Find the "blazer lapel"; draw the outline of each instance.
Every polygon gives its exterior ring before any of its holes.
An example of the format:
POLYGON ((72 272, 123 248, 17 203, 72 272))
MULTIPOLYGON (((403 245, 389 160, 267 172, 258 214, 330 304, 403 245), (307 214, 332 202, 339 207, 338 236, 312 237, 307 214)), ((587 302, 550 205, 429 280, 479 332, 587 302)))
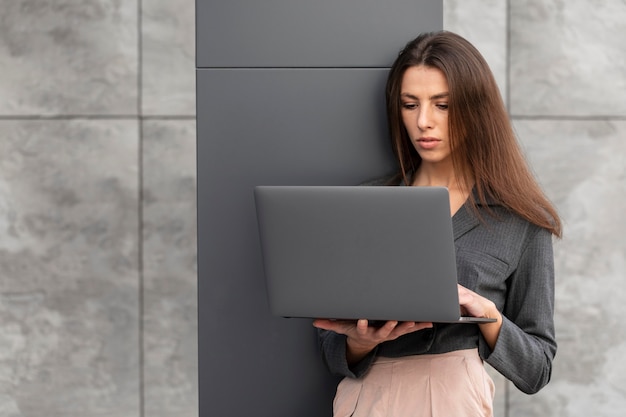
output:
MULTIPOLYGON (((479 225, 480 221, 472 211, 472 210, 467 207, 469 203, 467 201, 454 215, 452 218, 453 233, 455 241, 479 225)), ((398 185, 401 186, 407 186, 402 179, 401 179, 398 185)), ((475 189, 473 189, 474 199, 478 200, 475 189)), ((493 203, 490 199, 487 203, 491 204, 493 203)), ((476 203, 480 206, 480 201, 476 203)))
POLYGON ((467 202, 456 212, 452 218, 452 222, 454 238, 455 241, 465 234, 472 230, 474 228, 479 225, 479 221, 477 217, 467 208, 467 202))
MULTIPOLYGON (((454 215, 452 219, 454 237, 455 241, 462 236, 480 224, 480 220, 470 207, 470 203, 466 202, 454 215)), ((484 206, 490 206, 494 207, 499 206, 499 203, 491 197, 487 196, 485 204, 481 203, 478 198, 477 192, 473 188, 473 197, 478 209, 481 213, 482 216, 489 216, 489 213, 483 211, 484 206)))

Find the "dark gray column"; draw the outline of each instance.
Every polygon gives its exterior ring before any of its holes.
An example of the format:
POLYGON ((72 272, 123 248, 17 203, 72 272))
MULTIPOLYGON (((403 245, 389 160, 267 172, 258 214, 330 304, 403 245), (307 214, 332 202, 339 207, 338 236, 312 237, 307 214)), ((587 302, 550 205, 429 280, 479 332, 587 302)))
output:
POLYGON ((201 416, 310 417, 330 416, 332 399, 337 381, 327 373, 317 351, 316 334, 309 320, 271 317, 267 305, 254 210, 253 186, 263 184, 355 184, 395 170, 388 144, 384 112, 384 83, 389 66, 404 43, 421 32, 442 29, 442 1, 388 0, 381 2, 358 0, 219 0, 197 0, 198 252, 199 282, 199 391, 201 416))

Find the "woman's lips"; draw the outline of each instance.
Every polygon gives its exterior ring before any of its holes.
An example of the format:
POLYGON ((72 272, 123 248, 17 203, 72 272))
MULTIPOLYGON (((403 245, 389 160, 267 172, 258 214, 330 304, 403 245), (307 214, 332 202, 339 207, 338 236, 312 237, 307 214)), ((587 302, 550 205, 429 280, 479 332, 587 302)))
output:
POLYGON ((440 141, 440 140, 436 138, 427 137, 423 137, 418 139, 417 139, 416 143, 423 149, 427 150, 432 149, 437 146, 440 141))

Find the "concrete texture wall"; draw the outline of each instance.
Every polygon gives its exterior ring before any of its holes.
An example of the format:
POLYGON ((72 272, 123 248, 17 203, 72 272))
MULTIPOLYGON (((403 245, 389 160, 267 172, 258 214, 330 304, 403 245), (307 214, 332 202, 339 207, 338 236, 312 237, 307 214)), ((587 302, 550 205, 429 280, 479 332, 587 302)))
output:
MULTIPOLYGON (((0 417, 128 417, 197 416, 196 278, 194 0, 19 0, 2 0, 0 11, 0 303, 0 417)), ((621 416, 626 406, 626 339, 623 328, 626 263, 626 223, 620 218, 626 207, 626 53, 622 40, 626 34, 626 3, 612 0, 444 0, 444 27, 462 34, 478 46, 492 66, 520 138, 537 175, 564 218, 565 238, 555 243, 557 279, 557 335, 560 343, 551 384, 535 396, 525 396, 497 375, 496 416, 621 416)))
POLYGON ((174 416, 197 417, 196 271, 195 252, 195 65, 194 0, 134 0, 1 0, 0 15, 0 417, 174 416))

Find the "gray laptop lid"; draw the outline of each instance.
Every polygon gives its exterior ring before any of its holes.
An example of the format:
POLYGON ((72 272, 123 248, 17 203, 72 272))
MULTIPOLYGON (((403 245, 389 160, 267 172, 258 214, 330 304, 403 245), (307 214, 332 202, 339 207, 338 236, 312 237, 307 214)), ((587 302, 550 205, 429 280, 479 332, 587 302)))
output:
POLYGON ((254 191, 260 239, 270 308, 272 313, 279 316, 321 318, 448 322, 459 321, 459 310, 455 254, 448 191, 442 187, 296 186, 257 186, 254 191))

